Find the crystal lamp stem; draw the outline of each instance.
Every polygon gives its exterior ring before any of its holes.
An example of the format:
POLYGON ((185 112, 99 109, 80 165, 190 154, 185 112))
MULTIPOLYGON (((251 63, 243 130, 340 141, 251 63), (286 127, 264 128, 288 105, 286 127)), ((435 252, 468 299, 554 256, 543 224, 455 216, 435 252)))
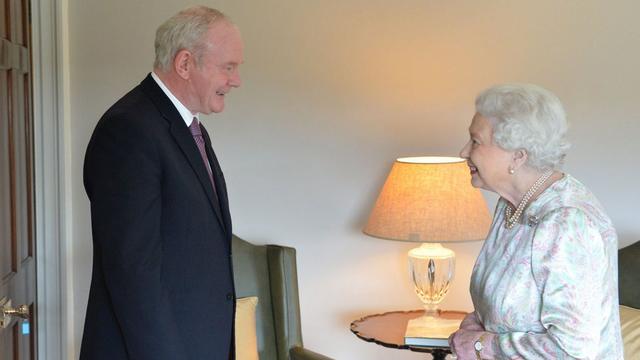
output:
POLYGON ((425 308, 425 316, 434 318, 439 316, 440 312, 437 305, 443 300, 447 293, 454 276, 455 264, 455 254, 452 250, 443 247, 438 243, 423 243, 420 247, 409 250, 409 263, 410 273, 416 293, 422 302, 425 308))

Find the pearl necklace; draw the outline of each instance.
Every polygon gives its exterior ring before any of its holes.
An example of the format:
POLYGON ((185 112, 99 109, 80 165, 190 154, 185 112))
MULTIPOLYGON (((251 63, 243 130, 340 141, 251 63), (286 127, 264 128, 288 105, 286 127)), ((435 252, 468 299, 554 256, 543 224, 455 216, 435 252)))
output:
POLYGON ((523 197, 521 201, 513 214, 512 213, 512 206, 508 203, 505 209, 505 227, 510 230, 518 221, 530 199, 535 194, 542 184, 546 182, 553 173, 553 170, 549 170, 538 178, 534 184, 530 187, 523 197))

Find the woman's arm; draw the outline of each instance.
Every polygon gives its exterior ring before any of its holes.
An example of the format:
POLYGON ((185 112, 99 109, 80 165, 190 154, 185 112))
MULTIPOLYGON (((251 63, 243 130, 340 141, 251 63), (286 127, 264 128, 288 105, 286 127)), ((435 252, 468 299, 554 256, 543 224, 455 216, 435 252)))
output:
POLYGON ((478 319, 476 312, 475 311, 466 315, 460 325, 460 328, 463 329, 475 331, 485 331, 485 329, 478 319))
POLYGON ((499 334, 495 339, 498 358, 519 359, 588 359, 597 356, 603 318, 603 298, 611 294, 603 294, 604 282, 616 280, 606 278, 609 261, 602 238, 597 228, 584 211, 576 208, 561 208, 546 215, 539 224, 533 239, 531 265, 534 279, 542 297, 541 322, 545 329, 546 333, 514 332, 499 334))
POLYGON ((605 297, 613 295, 604 292, 606 282, 615 280, 607 278, 607 269, 610 265, 609 254, 605 251, 606 247, 596 225, 590 219, 584 211, 576 208, 562 208, 548 214, 541 221, 536 230, 532 244, 531 268, 538 290, 542 298, 541 316, 540 321, 547 331, 543 333, 523 332, 511 332, 498 334, 485 331, 474 312, 466 316, 459 330, 450 337, 450 344, 460 360, 476 359, 474 344, 481 339, 483 345, 482 358, 515 359, 591 359, 598 355, 601 329, 606 315, 602 312, 611 310, 602 308, 605 297))
POLYGON ((467 328, 463 328, 462 324, 460 329, 450 336, 449 341, 452 351, 456 356, 458 360, 477 360, 475 345, 478 340, 482 343, 482 348, 480 352, 483 359, 492 359, 497 358, 497 351, 496 334, 482 330, 471 330, 467 328))

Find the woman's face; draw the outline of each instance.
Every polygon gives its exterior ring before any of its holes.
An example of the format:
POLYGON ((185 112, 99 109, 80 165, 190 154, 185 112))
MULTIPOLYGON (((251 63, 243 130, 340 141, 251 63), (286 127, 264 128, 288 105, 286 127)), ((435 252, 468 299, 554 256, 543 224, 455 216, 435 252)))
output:
POLYGON ((471 183, 475 187, 495 192, 500 193, 510 181, 509 167, 512 162, 513 156, 513 152, 505 150, 493 143, 493 128, 490 120, 477 113, 476 113, 469 128, 470 139, 463 148, 460 153, 460 157, 465 158, 469 167, 472 178, 471 183))

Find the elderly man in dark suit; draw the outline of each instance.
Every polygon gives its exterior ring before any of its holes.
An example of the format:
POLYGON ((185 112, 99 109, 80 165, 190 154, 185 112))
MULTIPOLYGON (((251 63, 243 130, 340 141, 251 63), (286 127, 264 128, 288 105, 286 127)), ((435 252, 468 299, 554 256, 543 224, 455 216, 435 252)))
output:
POLYGON ((207 132, 199 122, 198 115, 222 112, 227 92, 240 85, 239 66, 243 60, 243 44, 238 30, 225 15, 216 10, 200 6, 184 10, 169 19, 158 28, 155 41, 156 57, 153 72, 107 111, 96 126, 87 149, 84 166, 84 185, 90 200, 94 251, 92 279, 80 358, 94 360, 134 359, 139 360, 233 359, 234 286, 231 259, 231 225, 225 181, 207 132))

